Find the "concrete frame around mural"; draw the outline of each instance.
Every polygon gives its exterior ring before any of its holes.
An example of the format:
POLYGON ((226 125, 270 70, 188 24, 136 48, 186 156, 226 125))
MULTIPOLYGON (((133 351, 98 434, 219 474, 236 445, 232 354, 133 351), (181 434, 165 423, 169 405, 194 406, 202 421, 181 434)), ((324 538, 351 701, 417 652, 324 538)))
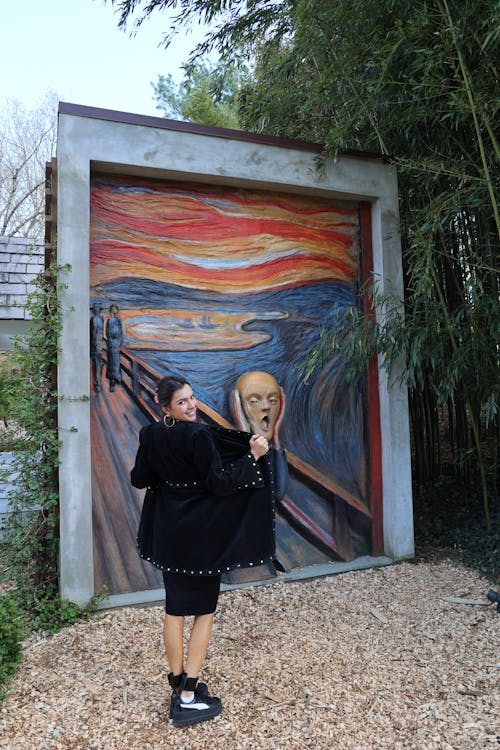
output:
MULTIPOLYGON (((94 593, 90 430, 89 368, 81 365, 89 361, 89 200, 91 171, 102 171, 268 189, 370 202, 374 274, 382 291, 391 291, 402 299, 403 291, 400 242, 398 232, 398 198, 396 169, 380 158, 361 154, 348 154, 324 162, 319 170, 316 160, 321 146, 228 130, 60 103, 57 148, 58 209, 57 213, 58 263, 71 269, 62 273, 61 281, 68 286, 61 291, 62 318, 61 351, 58 369, 58 421, 61 444, 59 473, 60 493, 60 575, 61 597, 85 605, 94 593)), ((352 564, 332 563, 305 571, 292 571, 291 579, 383 564, 414 556, 408 401, 406 389, 397 383, 397 372, 390 384, 379 361, 379 390, 382 463, 384 556, 354 560, 352 564)), ((159 597, 159 592, 150 591, 118 596, 111 604, 145 603, 159 597)))

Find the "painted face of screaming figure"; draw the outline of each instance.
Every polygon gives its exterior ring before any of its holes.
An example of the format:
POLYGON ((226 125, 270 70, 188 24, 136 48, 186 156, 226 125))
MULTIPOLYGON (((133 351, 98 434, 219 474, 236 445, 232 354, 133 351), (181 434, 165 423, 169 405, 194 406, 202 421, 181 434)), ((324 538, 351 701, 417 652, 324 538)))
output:
POLYGON ((275 426, 281 411, 281 390, 275 378, 271 375, 264 372, 255 371, 241 375, 236 384, 236 395, 239 399, 239 406, 252 433, 262 435, 270 441, 273 439, 275 426))

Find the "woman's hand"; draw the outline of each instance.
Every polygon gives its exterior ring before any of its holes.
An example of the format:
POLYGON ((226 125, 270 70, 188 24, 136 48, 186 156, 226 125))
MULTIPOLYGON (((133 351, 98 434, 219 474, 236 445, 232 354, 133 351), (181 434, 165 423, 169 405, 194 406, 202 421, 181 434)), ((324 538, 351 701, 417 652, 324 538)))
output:
POLYGON ((250 450, 255 460, 257 460, 268 452, 269 447, 268 442, 266 438, 260 435, 253 435, 250 439, 250 450))

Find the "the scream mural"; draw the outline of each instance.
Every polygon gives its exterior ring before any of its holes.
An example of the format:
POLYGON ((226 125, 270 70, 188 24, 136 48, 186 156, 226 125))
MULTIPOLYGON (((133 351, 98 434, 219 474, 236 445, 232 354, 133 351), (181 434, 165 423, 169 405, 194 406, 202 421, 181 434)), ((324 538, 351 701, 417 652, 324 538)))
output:
MULTIPOLYGON (((115 372, 116 358, 104 333, 103 355, 110 373, 96 378, 95 347, 90 376, 103 387, 92 389, 93 488, 96 584, 107 583, 113 593, 160 585, 150 574, 134 574, 143 566, 135 552, 133 536, 142 496, 128 485, 128 470, 137 445, 138 427, 154 417, 152 389, 156 376, 179 372, 189 380, 202 404, 202 418, 235 426, 231 403, 237 380, 251 370, 270 372, 286 394, 286 409, 280 429, 280 442, 287 458, 289 478, 285 498, 277 505, 277 570, 332 560, 348 560, 371 552, 371 508, 365 382, 347 381, 342 356, 327 362, 304 382, 304 359, 318 344, 323 325, 336 325, 344 310, 359 303, 360 259, 359 205, 353 203, 267 191, 108 175, 95 175, 91 185, 90 305, 94 315, 103 315, 102 332, 121 324, 121 383, 115 372)), ((276 571, 268 569, 259 575, 273 575, 276 571)))

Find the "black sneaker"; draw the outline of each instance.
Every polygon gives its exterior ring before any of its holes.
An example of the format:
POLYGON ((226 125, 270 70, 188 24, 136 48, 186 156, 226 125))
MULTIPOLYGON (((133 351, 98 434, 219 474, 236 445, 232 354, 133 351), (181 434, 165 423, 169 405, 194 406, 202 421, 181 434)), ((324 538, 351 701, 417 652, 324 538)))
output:
MULTIPOLYGON (((169 718, 173 719, 174 706, 175 702, 179 700, 179 695, 181 687, 181 683, 185 673, 173 676, 173 673, 168 673, 168 680, 172 691, 169 712, 169 718)), ((198 682, 196 688, 197 692, 202 696, 208 696, 209 694, 207 685, 202 682, 198 682)))
POLYGON ((193 700, 189 703, 181 700, 180 696, 176 695, 172 702, 172 721, 175 726, 184 726, 212 719, 219 715, 222 710, 222 705, 219 698, 200 693, 199 689, 196 686, 197 678, 184 678, 182 688, 189 691, 194 690, 193 700))

